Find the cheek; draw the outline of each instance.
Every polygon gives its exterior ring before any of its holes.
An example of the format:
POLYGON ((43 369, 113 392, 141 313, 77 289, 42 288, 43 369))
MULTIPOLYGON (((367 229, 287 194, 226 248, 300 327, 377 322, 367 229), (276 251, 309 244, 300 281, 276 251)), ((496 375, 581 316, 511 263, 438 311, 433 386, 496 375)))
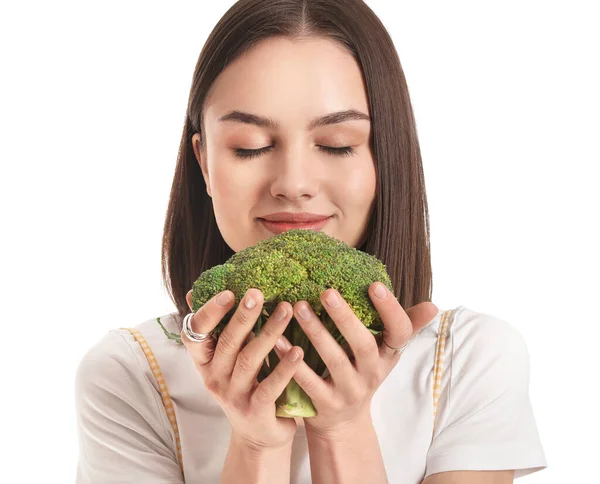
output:
POLYGON ((214 168, 210 178, 211 182, 212 198, 213 205, 216 217, 223 222, 228 221, 236 221, 243 213, 242 209, 251 206, 253 197, 252 192, 254 184, 242 170, 236 170, 234 166, 228 167, 223 165, 214 168))
POLYGON ((348 207, 366 208, 375 195, 376 183, 376 176, 374 166, 366 163, 353 169, 343 170, 336 174, 338 191, 344 198, 348 207))
POLYGON ((246 170, 224 162, 214 168, 211 177, 211 187, 213 191, 213 197, 225 203, 247 197, 247 194, 251 191, 254 184, 246 170))

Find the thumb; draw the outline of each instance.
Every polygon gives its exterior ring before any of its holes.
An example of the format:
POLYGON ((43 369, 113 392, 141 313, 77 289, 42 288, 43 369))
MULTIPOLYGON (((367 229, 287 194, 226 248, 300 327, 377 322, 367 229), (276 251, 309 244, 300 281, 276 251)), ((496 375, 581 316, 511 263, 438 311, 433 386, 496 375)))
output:
POLYGON ((186 300, 189 308, 192 310, 192 305, 193 307, 192 300, 192 290, 190 290, 186 295, 186 300))

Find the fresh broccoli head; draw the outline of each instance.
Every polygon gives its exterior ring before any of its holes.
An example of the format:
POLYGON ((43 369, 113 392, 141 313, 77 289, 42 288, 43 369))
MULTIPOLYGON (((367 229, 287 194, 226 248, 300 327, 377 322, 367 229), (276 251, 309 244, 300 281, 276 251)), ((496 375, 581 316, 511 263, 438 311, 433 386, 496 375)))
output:
MULTIPOLYGON (((235 294, 236 300, 233 307, 216 327, 213 333, 217 339, 231 318, 248 289, 253 288, 261 290, 264 296, 263 310, 252 330, 256 336, 280 302, 287 301, 293 305, 298 301, 306 300, 326 327, 350 357, 354 356, 345 340, 319 300, 322 292, 329 288, 335 288, 347 302, 358 318, 375 336, 383 331, 383 323, 368 294, 368 288, 375 281, 383 282, 393 293, 392 284, 384 264, 378 259, 322 232, 302 229, 293 229, 264 240, 235 254, 226 262, 203 272, 193 284, 192 300, 194 312, 221 291, 230 290, 235 294)), ((296 382, 292 379, 276 403, 276 415, 284 417, 310 417, 316 415, 316 411, 309 397, 296 382)), ((304 361, 319 375, 324 377, 327 369, 316 350, 296 320, 292 318, 284 333, 288 340, 304 350, 304 361)), ((273 349, 266 359, 257 379, 261 382, 280 361, 273 349)), ((168 337, 181 343, 181 336, 170 332, 163 328, 168 337)))

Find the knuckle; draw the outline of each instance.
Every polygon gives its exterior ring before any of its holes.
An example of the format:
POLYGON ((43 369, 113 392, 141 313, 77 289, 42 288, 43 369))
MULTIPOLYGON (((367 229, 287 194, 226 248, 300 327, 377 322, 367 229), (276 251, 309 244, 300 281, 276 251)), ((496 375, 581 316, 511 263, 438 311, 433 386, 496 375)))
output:
POLYGON ((398 328, 398 333, 401 339, 406 340, 410 339, 413 335, 413 328, 411 320, 408 318, 401 318, 394 326, 398 328))
POLYGON ((333 398, 328 402, 328 406, 329 406, 333 414, 338 414, 342 412, 347 405, 345 402, 338 398, 333 398))
POLYGON ((251 310, 244 307, 244 308, 237 312, 237 318, 238 322, 244 325, 248 323, 253 319, 251 310))
POLYGON ((217 395, 219 391, 220 387, 220 384, 218 380, 212 377, 208 377, 204 379, 204 384, 207 390, 212 394, 213 394, 217 395))
POLYGON ((349 361, 346 355, 342 355, 337 355, 331 359, 330 363, 329 363, 328 367, 330 367, 330 373, 333 373, 336 369, 341 367, 347 363, 349 361))
POLYGON ((299 378, 297 375, 293 377, 296 381, 302 388, 306 393, 315 393, 316 389, 315 385, 317 384, 312 380, 310 379, 305 380, 299 378))
POLYGON ((253 399, 255 403, 261 406, 271 402, 272 398, 272 390, 271 381, 268 379, 266 379, 258 386, 254 394, 253 399))
POLYGON ((361 387, 355 387, 351 389, 349 393, 350 397, 349 398, 351 403, 356 403, 363 402, 365 399, 367 392, 361 387))
POLYGON ((231 401, 231 407, 238 413, 242 415, 246 415, 248 411, 248 405, 245 399, 243 398, 233 398, 231 401))
POLYGON ((339 316, 337 323, 343 325, 347 325, 351 324, 354 320, 355 316, 354 313, 345 311, 339 316))
POLYGON ((325 326, 321 325, 320 325, 312 331, 312 337, 315 338, 321 338, 325 333, 329 333, 329 332, 325 326))
POLYGON ((413 329, 411 323, 408 323, 404 329, 400 334, 402 339, 407 341, 412 338, 413 334, 413 329))
POLYGON ((269 340, 274 339, 275 339, 280 335, 276 332, 275 332, 271 326, 267 324, 261 328, 260 333, 265 338, 269 340))
POLYGON ((245 351, 241 351, 238 356, 237 360, 236 365, 240 371, 244 374, 251 371, 254 367, 254 362, 252 358, 245 351))
POLYGON ((403 345, 408 342, 412 339, 413 335, 412 329, 407 330, 400 330, 397 335, 386 337, 384 340, 393 347, 403 345), (398 343, 392 343, 389 341, 394 341, 394 342, 398 341, 398 343))
POLYGON ((235 350, 235 344, 233 336, 230 331, 223 331, 219 337, 218 344, 217 348, 223 353, 228 354, 235 350))
POLYGON ((210 330, 211 326, 211 318, 209 313, 206 308, 206 306, 202 306, 196 313, 192 318, 192 326, 195 327, 194 331, 199 332, 205 332, 210 330), (194 319, 197 324, 194 326, 194 319), (203 331, 202 330, 203 328, 207 328, 203 331))
POLYGON ((368 358, 372 356, 377 354, 377 346, 374 340, 371 342, 363 344, 357 348, 354 352, 355 358, 368 358))

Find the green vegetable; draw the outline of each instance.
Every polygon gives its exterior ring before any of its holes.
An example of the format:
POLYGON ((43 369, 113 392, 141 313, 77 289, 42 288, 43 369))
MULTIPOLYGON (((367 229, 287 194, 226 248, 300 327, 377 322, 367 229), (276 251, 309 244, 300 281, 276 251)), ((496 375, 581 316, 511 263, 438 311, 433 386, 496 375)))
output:
MULTIPOLYGON (((203 272, 193 285, 192 294, 192 311, 196 311, 215 295, 224 290, 231 290, 236 296, 235 304, 217 326, 213 333, 217 339, 229 321, 247 290, 251 288, 260 289, 264 296, 263 310, 252 331, 256 336, 281 301, 287 301, 293 305, 298 301, 305 300, 311 305, 315 313, 349 356, 353 357, 351 350, 344 338, 320 302, 320 296, 327 288, 335 288, 347 302, 358 318, 375 336, 383 331, 383 323, 368 294, 368 288, 375 281, 383 282, 393 293, 392 284, 384 264, 378 259, 320 231, 293 229, 264 240, 235 254, 226 262, 203 272)), ((316 411, 309 397, 299 385, 292 379, 276 403, 276 415, 284 417, 310 417, 316 415, 316 411)), ((323 377, 327 369, 314 347, 294 317, 283 333, 292 344, 300 346, 304 351, 304 361, 319 375, 323 377)), ((280 361, 273 349, 266 358, 257 378, 262 381, 280 361)), ((181 343, 181 336, 167 331, 157 318, 167 337, 181 343)))

